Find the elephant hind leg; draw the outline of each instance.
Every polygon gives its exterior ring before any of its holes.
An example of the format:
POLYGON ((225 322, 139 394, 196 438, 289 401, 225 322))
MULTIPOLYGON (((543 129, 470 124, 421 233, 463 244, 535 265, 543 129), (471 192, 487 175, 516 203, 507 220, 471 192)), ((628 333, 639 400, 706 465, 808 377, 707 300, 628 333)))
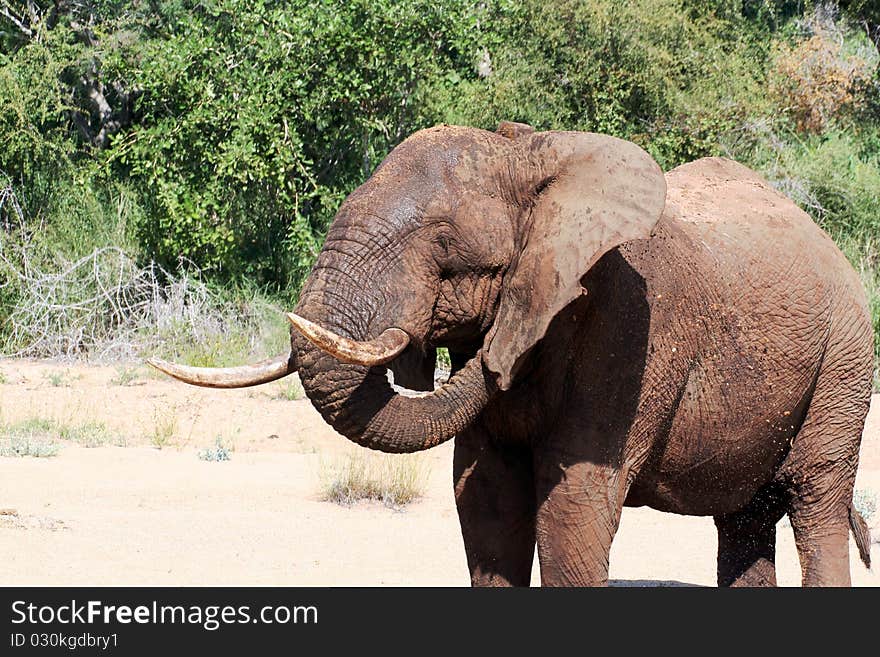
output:
POLYGON ((717 578, 719 586, 742 587, 759 587, 776 586, 775 555, 776 523, 784 516, 785 504, 779 488, 771 486, 760 491, 750 503, 736 512, 714 518, 718 534, 717 578))
POLYGON ((842 514, 836 512, 828 518, 819 520, 801 512, 794 512, 790 514, 796 544, 801 563, 803 586, 851 586, 849 559, 849 532, 848 511, 844 508, 842 514))
POLYGON ((854 377, 835 386, 824 386, 821 375, 804 423, 794 440, 780 474, 788 485, 791 496, 789 514, 800 559, 803 586, 849 586, 851 582, 849 560, 849 535, 852 518, 850 513, 862 431, 870 399, 870 367, 865 367, 860 378, 854 377))
POLYGON ((807 586, 851 586, 849 550, 850 511, 855 471, 842 465, 835 466, 829 465, 816 469, 794 485, 795 492, 789 513, 802 569, 802 585, 807 586))

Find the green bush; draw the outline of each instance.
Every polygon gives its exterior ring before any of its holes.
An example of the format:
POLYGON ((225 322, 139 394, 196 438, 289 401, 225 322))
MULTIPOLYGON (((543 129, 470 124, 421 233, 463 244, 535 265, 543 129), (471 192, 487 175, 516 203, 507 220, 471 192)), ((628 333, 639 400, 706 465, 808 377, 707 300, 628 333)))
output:
POLYGON ((222 280, 243 279, 277 289, 296 288, 310 268, 328 224, 341 200, 364 178, 396 143, 426 122, 420 115, 421 81, 458 66, 476 46, 468 43, 468 2, 357 0, 349 3, 217 0, 193 4, 181 21, 181 3, 161 2, 157 13, 135 21, 147 36, 129 51, 121 49, 107 67, 142 91, 137 104, 138 123, 119 138, 101 161, 109 174, 130 181, 140 190, 145 214, 137 229, 140 245, 166 268, 175 266, 181 255, 222 280))
POLYGON ((548 2, 529 0, 517 10, 498 15, 507 25, 489 43, 493 73, 485 78, 451 75, 435 81, 432 107, 440 120, 492 128, 501 120, 521 120, 541 129, 575 129, 606 133, 634 140, 649 150, 667 169, 693 158, 721 152, 719 136, 729 130, 746 114, 764 106, 761 85, 769 46, 757 38, 739 13, 723 14, 710 9, 699 11, 676 0, 637 0, 633 2, 558 0, 548 2))

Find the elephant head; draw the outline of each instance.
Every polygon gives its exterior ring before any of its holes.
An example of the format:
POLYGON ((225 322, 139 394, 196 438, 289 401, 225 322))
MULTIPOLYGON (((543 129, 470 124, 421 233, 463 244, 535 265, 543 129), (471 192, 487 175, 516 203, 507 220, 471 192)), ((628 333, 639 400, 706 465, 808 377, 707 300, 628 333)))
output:
POLYGON ((266 382, 298 370, 306 393, 323 417, 339 432, 363 446, 390 452, 415 452, 446 441, 471 423, 493 397, 512 387, 532 348, 541 340, 556 313, 585 292, 582 279, 603 254, 625 242, 648 237, 664 209, 665 177, 649 155, 632 143, 603 135, 575 132, 535 132, 523 124, 503 123, 497 133, 446 125, 417 132, 396 147, 370 177, 340 207, 291 319, 291 353, 260 365, 209 371, 153 361, 158 368, 189 383, 230 388, 266 382), (433 390, 434 350, 440 346, 465 356, 447 383, 433 390), (386 366, 391 366, 397 381, 422 393, 399 396, 387 381, 386 366))

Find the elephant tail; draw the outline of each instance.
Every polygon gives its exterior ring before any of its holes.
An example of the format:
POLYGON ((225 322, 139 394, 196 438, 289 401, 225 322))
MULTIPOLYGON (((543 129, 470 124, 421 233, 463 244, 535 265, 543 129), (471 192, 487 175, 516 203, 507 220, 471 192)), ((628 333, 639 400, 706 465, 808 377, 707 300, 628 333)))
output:
POLYGON ((871 540, 870 531, 864 519, 851 502, 849 509, 849 523, 862 561, 868 569, 871 565, 871 559, 870 552, 871 540))

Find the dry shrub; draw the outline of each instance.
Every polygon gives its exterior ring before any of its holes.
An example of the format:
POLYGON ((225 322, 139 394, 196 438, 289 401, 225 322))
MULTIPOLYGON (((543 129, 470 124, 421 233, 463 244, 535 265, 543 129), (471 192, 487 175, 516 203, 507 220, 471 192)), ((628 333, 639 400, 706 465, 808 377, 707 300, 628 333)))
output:
POLYGON ((15 288, 0 333, 0 355, 19 357, 86 357, 98 361, 139 358, 144 353, 180 359, 195 365, 220 366, 245 359, 251 355, 276 352, 274 322, 283 324, 281 309, 258 297, 233 299, 208 287, 197 272, 191 273, 184 269, 175 274, 165 271, 154 262, 141 265, 122 248, 111 246, 101 247, 72 262, 39 258, 28 244, 5 243, 0 235, 0 294, 6 285, 15 288), (271 332, 273 345, 263 345, 263 337, 271 332))
POLYGON ((17 287, 17 297, 6 323, 4 355, 35 357, 71 356, 89 354, 98 358, 121 355, 130 359, 143 340, 140 332, 147 327, 165 328, 168 322, 186 319, 209 302, 209 292, 198 280, 194 286, 186 276, 177 280, 152 263, 142 268, 122 248, 111 246, 99 248, 73 262, 48 263, 32 256, 29 246, 6 243, 7 250, 16 252, 13 258, 6 258, 5 249, 0 248, 0 268, 9 283, 17 287))
POLYGON ((876 51, 869 49, 854 49, 848 46, 843 29, 836 20, 833 12, 826 8, 818 10, 801 25, 807 34, 793 45, 783 44, 778 47, 775 59, 775 75, 771 75, 771 92, 784 109, 791 113, 800 132, 822 133, 831 121, 860 108, 866 98, 857 91, 870 83, 876 68, 876 51))
POLYGON ((362 500, 378 500, 391 507, 400 507, 414 501, 422 496, 427 482, 428 472, 424 462, 416 455, 380 455, 360 450, 341 460, 330 463, 322 463, 319 475, 322 487, 322 499, 347 506, 362 500))

